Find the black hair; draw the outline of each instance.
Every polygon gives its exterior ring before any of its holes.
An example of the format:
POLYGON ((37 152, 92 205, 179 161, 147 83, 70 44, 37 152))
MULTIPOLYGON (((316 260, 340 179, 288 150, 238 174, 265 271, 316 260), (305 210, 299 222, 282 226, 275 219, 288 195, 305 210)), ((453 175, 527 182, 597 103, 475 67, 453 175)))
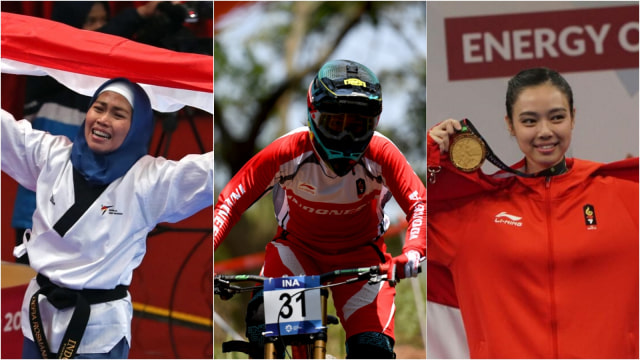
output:
POLYGON ((107 18, 110 18, 110 9, 107 1, 55 1, 53 4, 51 20, 59 22, 81 29, 85 23, 92 8, 95 3, 102 3, 107 14, 107 18))
POLYGON ((569 105, 569 110, 572 116, 574 113, 572 89, 568 83, 557 71, 544 67, 540 67, 536 68, 526 69, 521 71, 509 80, 506 96, 506 109, 508 118, 513 121, 513 106, 518 97, 523 90, 528 87, 540 85, 546 83, 550 83, 563 93, 567 98, 569 105))

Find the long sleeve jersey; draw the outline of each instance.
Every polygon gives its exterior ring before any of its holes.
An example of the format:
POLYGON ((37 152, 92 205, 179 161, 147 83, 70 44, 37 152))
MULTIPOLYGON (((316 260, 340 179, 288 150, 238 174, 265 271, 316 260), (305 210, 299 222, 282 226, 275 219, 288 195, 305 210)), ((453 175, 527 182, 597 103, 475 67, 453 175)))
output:
MULTIPOLYGON (((16 252, 27 250, 30 260, 30 266, 59 286, 72 289, 112 289, 119 285, 130 285, 134 268, 139 266, 145 254, 147 234, 160 222, 177 222, 212 204, 213 196, 213 154, 189 155, 178 161, 145 156, 138 160, 125 175, 113 181, 62 236, 53 227, 75 202, 72 165, 70 159, 72 144, 66 137, 52 135, 32 128, 27 120, 16 121, 7 111, 1 110, 1 169, 26 188, 36 191, 37 208, 33 215, 33 225, 30 238, 16 252)), ((131 298, 127 297, 121 300, 91 305, 91 315, 78 353, 101 353, 109 351, 125 335, 130 343, 132 310, 131 298)), ((46 336, 52 351, 57 351, 73 309, 57 310, 42 296, 40 306, 46 336)), ((29 299, 40 288, 34 278, 28 287, 22 309, 22 330, 26 337, 32 338, 28 315, 29 299)))
POLYGON ((404 251, 416 250, 424 255, 426 247, 425 196, 426 190, 424 185, 396 146, 387 138, 376 132, 361 160, 346 176, 338 177, 320 160, 314 152, 307 128, 303 126, 279 138, 254 156, 231 180, 220 194, 214 209, 214 241, 216 249, 244 211, 268 191, 272 191, 275 214, 279 226, 301 241, 300 245, 312 253, 338 253, 342 250, 355 248, 371 242, 382 236, 389 226, 389 220, 383 210, 385 205, 392 195, 406 215, 408 226, 404 251))
MULTIPOLYGON (((637 158, 635 164, 636 179, 603 175, 603 164, 576 159, 567 159, 568 173, 549 177, 524 178, 500 172, 490 177, 479 171, 472 174, 462 174, 454 169, 445 157, 437 159, 438 146, 431 142, 429 160, 441 160, 442 171, 437 175, 435 184, 429 184, 428 261, 449 268, 467 335, 470 355, 475 358, 638 358, 638 203, 637 158)), ((513 168, 521 168, 523 161, 513 168)))

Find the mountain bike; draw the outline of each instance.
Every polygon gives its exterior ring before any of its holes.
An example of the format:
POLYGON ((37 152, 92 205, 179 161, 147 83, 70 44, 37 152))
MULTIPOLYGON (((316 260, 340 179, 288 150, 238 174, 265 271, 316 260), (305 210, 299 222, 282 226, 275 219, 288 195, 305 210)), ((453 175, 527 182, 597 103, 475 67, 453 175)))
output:
MULTIPOLYGON (((215 275, 214 280, 214 293, 224 299, 229 299, 238 293, 256 291, 263 288, 264 294, 265 327, 264 338, 264 359, 278 359, 277 343, 286 353, 286 347, 290 346, 296 358, 303 357, 317 359, 326 358, 327 324, 338 324, 338 318, 327 313, 328 288, 363 281, 373 284, 385 281, 395 284, 396 280, 387 278, 387 271, 379 266, 366 267, 337 270, 318 275, 304 276, 289 276, 274 278, 255 275, 215 275), (346 280, 332 283, 337 277, 348 276, 346 280), (253 282, 253 285, 233 285, 242 282, 253 282)), ((251 350, 249 342, 233 340, 222 343, 222 352, 242 352, 249 355, 251 350)))

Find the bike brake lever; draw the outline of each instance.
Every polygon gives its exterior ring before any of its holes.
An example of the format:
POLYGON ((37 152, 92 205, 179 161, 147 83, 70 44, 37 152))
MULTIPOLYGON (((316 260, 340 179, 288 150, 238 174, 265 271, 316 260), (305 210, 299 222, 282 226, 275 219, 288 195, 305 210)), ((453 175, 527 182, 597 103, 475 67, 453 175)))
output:
POLYGON ((231 288, 230 282, 223 280, 219 279, 215 279, 214 284, 214 294, 219 296, 222 300, 227 300, 231 299, 234 295, 234 292, 230 291, 230 286, 231 288))
POLYGON ((380 275, 374 275, 369 278, 368 283, 370 285, 376 284, 382 281, 386 281, 386 276, 380 275))
POLYGON ((368 284, 371 285, 377 284, 383 281, 389 282, 390 286, 394 286, 398 283, 397 282, 396 280, 390 280, 387 278, 387 274, 374 274, 376 275, 371 275, 368 281, 368 284))
POLYGON ((227 289, 217 289, 219 290, 215 293, 220 297, 221 300, 228 300, 232 298, 235 294, 227 289))

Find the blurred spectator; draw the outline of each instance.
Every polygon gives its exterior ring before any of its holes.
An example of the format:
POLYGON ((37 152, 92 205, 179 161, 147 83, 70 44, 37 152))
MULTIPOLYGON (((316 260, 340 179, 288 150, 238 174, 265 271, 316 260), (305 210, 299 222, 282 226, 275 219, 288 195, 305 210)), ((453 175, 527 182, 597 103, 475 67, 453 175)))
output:
POLYGON ((154 14, 145 23, 135 35, 135 40, 142 43, 175 51, 180 52, 198 53, 207 54, 206 48, 202 46, 197 37, 188 29, 184 26, 185 20, 197 21, 200 13, 198 10, 203 7, 195 8, 190 5, 182 4, 175 4, 171 2, 161 2, 157 6, 154 14))

